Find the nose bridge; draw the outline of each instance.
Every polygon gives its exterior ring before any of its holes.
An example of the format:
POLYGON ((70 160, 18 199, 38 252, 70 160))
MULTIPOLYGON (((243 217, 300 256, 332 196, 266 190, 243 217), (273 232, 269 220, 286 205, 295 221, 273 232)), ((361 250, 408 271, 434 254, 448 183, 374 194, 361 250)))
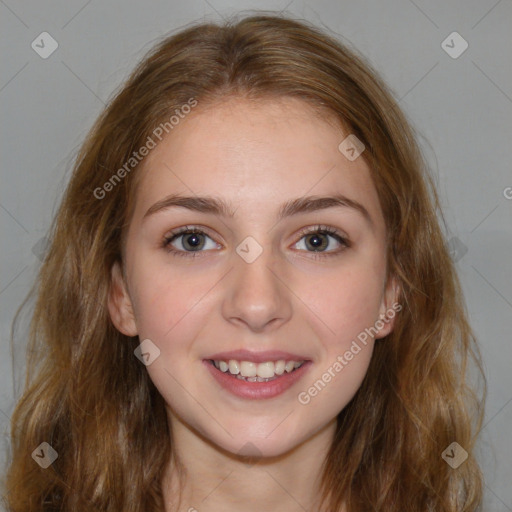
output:
POLYGON ((242 322, 254 330, 260 330, 270 323, 282 323, 288 319, 291 313, 290 298, 286 292, 286 288, 278 277, 279 273, 278 267, 279 259, 274 257, 273 251, 269 245, 260 244, 254 237, 248 236, 237 246, 233 256, 233 271, 229 273, 228 290, 223 306, 223 313, 227 321, 242 322))

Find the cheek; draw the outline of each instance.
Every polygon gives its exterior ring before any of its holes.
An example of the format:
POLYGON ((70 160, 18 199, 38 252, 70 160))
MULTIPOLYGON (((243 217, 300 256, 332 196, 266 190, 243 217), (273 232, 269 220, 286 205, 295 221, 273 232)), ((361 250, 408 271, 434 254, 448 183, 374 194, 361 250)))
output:
POLYGON ((325 334, 326 347, 329 351, 333 349, 341 349, 366 328, 374 325, 378 317, 382 294, 383 277, 367 265, 353 266, 328 275, 316 275, 314 281, 309 277, 296 281, 294 288, 298 295, 309 310, 308 316, 314 321, 325 334))
POLYGON ((304 387, 297 396, 298 402, 311 417, 334 417, 345 408, 359 389, 368 369, 373 349, 373 342, 366 345, 358 343, 358 347, 351 345, 352 350, 348 350, 334 355, 315 375, 310 382, 306 382, 304 387), (349 352, 351 359, 346 358, 349 352))
POLYGON ((352 296, 346 302, 345 314, 332 317, 332 323, 336 330, 334 335, 326 336, 322 339, 323 349, 323 354, 309 380, 305 382, 297 397, 299 404, 306 407, 309 414, 315 417, 321 417, 338 414, 352 399, 360 387, 367 373, 373 352, 374 344, 370 327, 374 324, 371 320, 373 309, 366 306, 365 299, 370 298, 362 294, 359 298, 352 296), (354 305, 354 309, 349 308, 354 305))
POLYGON ((171 356, 176 354, 187 340, 195 339, 204 322, 200 320, 209 306, 209 301, 214 294, 207 293, 215 282, 215 277, 187 271, 185 278, 183 271, 160 263, 160 265, 144 265, 134 276, 136 303, 136 316, 140 340, 150 338, 160 349, 162 353, 171 356))
POLYGON ((325 355, 314 381, 305 392, 305 401, 312 404, 311 413, 315 410, 321 415, 321 410, 340 411, 348 404, 359 388, 367 372, 373 352, 375 331, 372 331, 378 318, 382 294, 383 275, 377 266, 365 265, 353 265, 349 271, 340 273, 335 280, 331 279, 328 284, 316 292, 318 304, 317 310, 321 312, 322 320, 330 326, 331 332, 323 340, 325 355))

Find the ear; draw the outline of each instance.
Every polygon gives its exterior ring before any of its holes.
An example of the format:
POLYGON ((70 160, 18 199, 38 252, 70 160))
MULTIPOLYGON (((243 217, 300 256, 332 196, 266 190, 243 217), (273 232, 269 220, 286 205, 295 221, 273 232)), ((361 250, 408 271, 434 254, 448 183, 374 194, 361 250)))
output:
POLYGON ((131 300, 129 296, 119 262, 117 260, 112 267, 111 272, 111 279, 108 297, 108 307, 111 319, 116 328, 122 333, 128 336, 136 336, 138 332, 136 324, 131 300))
POLYGON ((402 310, 403 306, 397 302, 400 294, 400 287, 395 276, 393 276, 388 279, 383 296, 379 312, 379 318, 376 322, 375 328, 378 329, 378 333, 376 334, 375 339, 380 339, 386 336, 393 331, 396 317, 398 313, 402 310))

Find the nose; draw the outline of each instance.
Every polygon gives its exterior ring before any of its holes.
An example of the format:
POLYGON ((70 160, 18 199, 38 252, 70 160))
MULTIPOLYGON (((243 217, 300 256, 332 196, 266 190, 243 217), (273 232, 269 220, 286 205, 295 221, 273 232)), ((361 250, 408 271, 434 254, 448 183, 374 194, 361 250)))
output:
POLYGON ((233 257, 233 267, 226 277, 225 288, 225 297, 222 307, 224 318, 231 323, 244 326, 255 332, 260 332, 270 329, 274 329, 285 323, 290 319, 292 312, 291 297, 292 293, 286 285, 286 278, 278 267, 279 263, 273 256, 270 250, 264 248, 263 252, 256 259, 250 263, 236 253, 233 257))

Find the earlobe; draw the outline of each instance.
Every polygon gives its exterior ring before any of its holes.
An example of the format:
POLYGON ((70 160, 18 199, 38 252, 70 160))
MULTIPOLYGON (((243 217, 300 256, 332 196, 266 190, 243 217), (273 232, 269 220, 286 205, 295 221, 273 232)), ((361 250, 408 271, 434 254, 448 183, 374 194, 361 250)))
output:
POLYGON ((111 272, 111 279, 108 297, 108 307, 111 319, 116 328, 122 333, 128 336, 136 336, 138 332, 136 324, 131 300, 126 287, 119 262, 116 261, 112 267, 111 272))
POLYGON ((395 276, 392 276, 388 281, 383 297, 379 314, 379 318, 376 323, 376 327, 380 332, 374 337, 377 339, 383 338, 393 331, 396 317, 398 313, 403 307, 397 302, 400 294, 400 287, 395 276))

